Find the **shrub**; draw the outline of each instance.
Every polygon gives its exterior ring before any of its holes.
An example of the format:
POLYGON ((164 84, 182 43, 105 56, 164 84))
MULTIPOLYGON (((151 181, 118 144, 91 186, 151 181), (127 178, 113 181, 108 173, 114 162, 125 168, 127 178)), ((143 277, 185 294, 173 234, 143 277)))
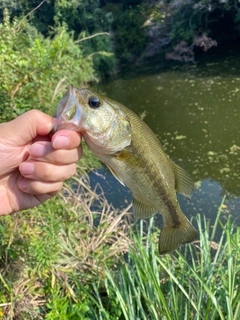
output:
POLYGON ((96 80, 96 78, 91 57, 84 57, 83 51, 78 45, 74 43, 73 36, 69 34, 64 26, 53 29, 51 37, 45 38, 24 20, 21 22, 14 20, 11 24, 7 10, 5 10, 4 20, 0 27, 0 65, 1 69, 0 80, 0 108, 1 120, 6 121, 32 108, 39 108, 48 113, 53 113, 56 103, 56 99, 63 90, 65 91, 66 84, 70 83, 76 86, 82 86, 85 82, 96 80))

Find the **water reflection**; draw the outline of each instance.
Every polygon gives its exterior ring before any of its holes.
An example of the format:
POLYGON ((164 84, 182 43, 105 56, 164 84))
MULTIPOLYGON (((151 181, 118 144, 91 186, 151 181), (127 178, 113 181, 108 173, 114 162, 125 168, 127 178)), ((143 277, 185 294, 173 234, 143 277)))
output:
MULTIPOLYGON (((225 192, 221 185, 216 181, 208 179, 205 179, 197 184, 190 202, 180 195, 177 196, 182 210, 189 219, 197 214, 204 215, 210 222, 210 224, 214 224, 217 213, 225 192)), ((103 191, 109 203, 113 205, 115 208, 124 209, 132 200, 132 196, 130 190, 122 185, 115 179, 107 168, 103 167, 97 171, 90 173, 90 180, 91 188, 94 189, 96 184, 100 184, 103 191)), ((233 220, 236 225, 240 225, 240 220, 239 197, 231 197, 225 201, 225 203, 222 209, 222 213, 221 220, 224 222, 230 214, 233 215, 233 220)), ((162 219, 160 215, 156 215, 155 224, 159 227, 161 227, 162 219)))
MULTIPOLYGON (((198 187, 195 191, 190 203, 183 198, 179 198, 183 212, 189 217, 198 213, 203 213, 210 219, 214 220, 217 213, 217 209, 221 202, 223 195, 227 195, 226 207, 223 211, 223 216, 232 215, 238 224, 240 224, 239 218, 240 214, 239 204, 240 188, 240 147, 239 134, 240 112, 239 106, 240 98, 240 74, 236 73, 236 68, 231 66, 228 67, 224 63, 208 65, 204 68, 190 67, 186 70, 177 70, 151 75, 144 75, 129 79, 119 79, 106 84, 99 84, 95 90, 104 93, 109 97, 124 104, 139 114, 146 112, 147 114, 144 120, 151 128, 159 138, 163 144, 167 154, 176 162, 190 173, 198 187), (220 68, 224 66, 224 71, 220 68)), ((108 184, 108 190, 106 194, 114 205, 118 207, 124 206, 125 195, 130 194, 109 175, 104 183, 108 184), (115 188, 119 189, 113 196, 112 192, 115 188)))

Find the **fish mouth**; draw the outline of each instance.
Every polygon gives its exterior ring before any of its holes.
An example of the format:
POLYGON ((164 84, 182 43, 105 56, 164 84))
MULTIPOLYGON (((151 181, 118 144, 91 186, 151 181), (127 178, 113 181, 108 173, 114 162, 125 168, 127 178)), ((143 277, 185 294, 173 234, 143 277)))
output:
POLYGON ((82 111, 82 104, 84 104, 84 101, 79 94, 77 89, 70 85, 69 85, 66 93, 62 99, 60 101, 57 108, 55 116, 56 118, 56 123, 52 131, 55 132, 62 129, 71 130, 79 132, 81 131, 81 125, 83 116, 82 111))
POLYGON ((57 119, 57 122, 52 130, 52 132, 56 133, 55 132, 57 131, 62 130, 69 130, 79 132, 81 131, 77 124, 73 123, 66 123, 64 120, 64 118, 59 118, 61 119, 57 119))

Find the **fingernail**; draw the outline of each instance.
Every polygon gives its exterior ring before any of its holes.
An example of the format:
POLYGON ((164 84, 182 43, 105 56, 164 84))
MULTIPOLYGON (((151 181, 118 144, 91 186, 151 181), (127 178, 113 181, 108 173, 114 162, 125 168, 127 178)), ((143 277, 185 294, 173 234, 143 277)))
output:
POLYGON ((23 162, 20 166, 20 168, 19 168, 22 175, 32 175, 34 172, 34 164, 30 162, 23 162))
POLYGON ((54 149, 61 149, 65 148, 69 146, 69 139, 67 137, 63 136, 60 136, 58 137, 54 140, 52 144, 54 149))

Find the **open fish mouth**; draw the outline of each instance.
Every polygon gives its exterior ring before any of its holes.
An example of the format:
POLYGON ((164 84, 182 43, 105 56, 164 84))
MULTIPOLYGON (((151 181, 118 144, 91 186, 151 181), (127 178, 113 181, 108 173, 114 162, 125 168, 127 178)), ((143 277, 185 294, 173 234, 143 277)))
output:
POLYGON ((81 103, 84 103, 84 100, 81 101, 81 97, 79 94, 77 89, 70 85, 69 85, 66 93, 64 96, 60 101, 57 107, 55 114, 56 119, 57 117, 57 121, 52 131, 54 132, 58 130, 65 129, 67 129, 80 132, 81 128, 82 116, 83 116, 81 103))

